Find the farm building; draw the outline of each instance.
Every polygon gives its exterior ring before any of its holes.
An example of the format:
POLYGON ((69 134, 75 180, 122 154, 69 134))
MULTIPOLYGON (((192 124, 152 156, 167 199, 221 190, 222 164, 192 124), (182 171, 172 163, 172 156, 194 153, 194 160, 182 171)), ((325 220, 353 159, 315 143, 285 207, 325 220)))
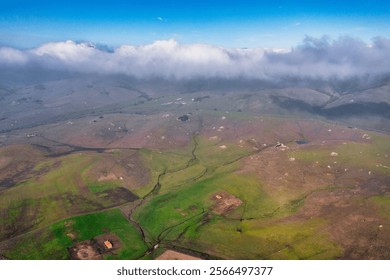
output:
POLYGON ((108 240, 105 240, 104 243, 104 247, 105 245, 106 249, 112 249, 113 247, 112 243, 108 240))

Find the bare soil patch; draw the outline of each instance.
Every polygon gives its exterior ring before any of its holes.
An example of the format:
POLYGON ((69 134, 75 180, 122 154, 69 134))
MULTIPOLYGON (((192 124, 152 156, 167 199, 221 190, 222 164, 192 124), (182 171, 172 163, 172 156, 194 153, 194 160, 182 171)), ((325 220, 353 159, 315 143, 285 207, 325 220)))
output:
POLYGON ((70 253, 71 259, 80 260, 99 260, 103 259, 103 255, 107 253, 111 253, 111 252, 121 248, 121 243, 119 237, 112 233, 108 233, 97 236, 91 240, 86 240, 78 243, 68 249, 69 253, 70 253))
POLYGON ((199 258, 186 254, 171 250, 168 250, 156 258, 156 260, 201 260, 203 259, 199 258))
POLYGON ((90 240, 86 240, 78 243, 68 249, 71 257, 71 259, 78 260, 98 260, 102 259, 102 255, 100 254, 96 245, 96 242, 90 240))
POLYGON ((102 175, 98 178, 98 182, 113 180, 117 180, 118 179, 116 175, 113 173, 109 173, 106 175, 102 175))
POLYGON ((135 189, 148 183, 150 179, 149 170, 144 165, 137 151, 129 150, 120 150, 112 149, 100 154, 99 156, 99 160, 93 163, 92 167, 85 173, 91 181, 106 182, 113 182, 128 189, 135 189))
POLYGON ((219 192, 212 195, 211 198, 214 202, 214 204, 211 208, 212 211, 216 214, 221 215, 225 215, 227 214, 238 207, 242 204, 242 201, 236 197, 229 193, 225 192, 219 192))
POLYGON ((0 157, 0 169, 5 168, 12 160, 12 158, 10 157, 0 157))

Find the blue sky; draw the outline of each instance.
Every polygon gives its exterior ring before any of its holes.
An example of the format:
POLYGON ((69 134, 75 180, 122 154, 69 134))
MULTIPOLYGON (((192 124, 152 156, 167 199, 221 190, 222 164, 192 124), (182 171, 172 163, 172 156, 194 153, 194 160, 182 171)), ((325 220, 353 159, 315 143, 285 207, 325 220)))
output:
POLYGON ((115 47, 124 44, 147 44, 160 39, 174 39, 182 43, 202 43, 227 47, 251 47, 288 48, 297 44, 307 35, 317 37, 327 35, 333 38, 346 35, 362 39, 367 41, 376 36, 390 37, 390 1, 373 0, 369 1, 336 1, 332 0, 320 1, 287 1, 283 0, 265 1, 242 0, 238 1, 206 1, 202 0, 192 1, 153 0, 133 1, 81 1, 40 1, 0 0, 0 44, 20 48, 31 48, 48 42, 69 40, 82 41, 90 41, 115 47))

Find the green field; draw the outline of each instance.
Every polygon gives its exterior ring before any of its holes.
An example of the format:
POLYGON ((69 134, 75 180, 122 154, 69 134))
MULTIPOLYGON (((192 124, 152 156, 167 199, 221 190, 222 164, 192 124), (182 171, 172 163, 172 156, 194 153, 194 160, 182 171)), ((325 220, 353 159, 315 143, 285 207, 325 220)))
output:
POLYGON ((69 259, 67 248, 72 246, 78 242, 90 239, 105 233, 114 233, 120 238, 121 244, 120 250, 104 256, 107 259, 133 259, 142 256, 147 249, 141 238, 139 233, 127 220, 118 209, 111 210, 92 214, 84 215, 62 220, 40 230, 29 233, 18 239, 17 243, 10 249, 5 252, 11 259, 69 259), (72 233, 76 236, 73 240, 66 234, 72 233))
POLYGON ((2 217, 0 240, 8 236, 12 236, 27 230, 33 229, 47 225, 53 222, 76 214, 85 213, 107 208, 126 203, 127 199, 115 194, 118 189, 118 183, 109 181, 101 183, 89 180, 86 174, 96 161, 102 160, 99 155, 90 153, 91 154, 72 154, 61 158, 60 161, 52 159, 46 159, 34 168, 38 172, 43 169, 47 169, 46 173, 21 183, 16 186, 3 191, 0 196, 0 217, 2 217), (109 190, 113 191, 114 196, 107 195, 109 190))

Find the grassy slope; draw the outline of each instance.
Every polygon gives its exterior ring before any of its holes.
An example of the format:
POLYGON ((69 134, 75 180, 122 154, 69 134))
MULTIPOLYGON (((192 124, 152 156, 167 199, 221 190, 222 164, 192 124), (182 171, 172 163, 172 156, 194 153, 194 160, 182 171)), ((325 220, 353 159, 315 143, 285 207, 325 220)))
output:
POLYGON ((383 217, 388 219, 390 216, 390 197, 386 196, 381 196, 377 195, 379 196, 374 196, 370 198, 370 202, 374 203, 378 208, 379 213, 383 216, 383 217))
POLYGON ((77 214, 99 210, 126 202, 122 199, 111 200, 109 196, 104 196, 102 192, 111 189, 115 189, 118 185, 114 182, 108 182, 100 183, 91 181, 87 183, 84 174, 91 166, 95 162, 101 159, 99 154, 85 154, 73 154, 62 157, 58 166, 53 163, 59 159, 47 159, 34 168, 38 170, 52 166, 47 173, 39 177, 31 179, 16 186, 8 189, 2 192, 0 198, 0 214, 2 218, 0 239, 9 232, 12 233, 13 229, 22 226, 17 223, 23 222, 25 230, 47 225, 57 220, 77 214))
POLYGON ((384 175, 390 175, 390 169, 386 168, 386 166, 390 166, 390 141, 383 136, 376 135, 372 137, 372 143, 365 143, 349 142, 345 144, 312 148, 291 152, 290 156, 294 157, 300 160, 314 162, 318 162, 324 166, 329 165, 334 167, 334 160, 339 165, 347 166, 352 165, 358 168, 363 168, 384 175), (339 155, 335 157, 330 156, 330 152, 335 152, 339 155))

